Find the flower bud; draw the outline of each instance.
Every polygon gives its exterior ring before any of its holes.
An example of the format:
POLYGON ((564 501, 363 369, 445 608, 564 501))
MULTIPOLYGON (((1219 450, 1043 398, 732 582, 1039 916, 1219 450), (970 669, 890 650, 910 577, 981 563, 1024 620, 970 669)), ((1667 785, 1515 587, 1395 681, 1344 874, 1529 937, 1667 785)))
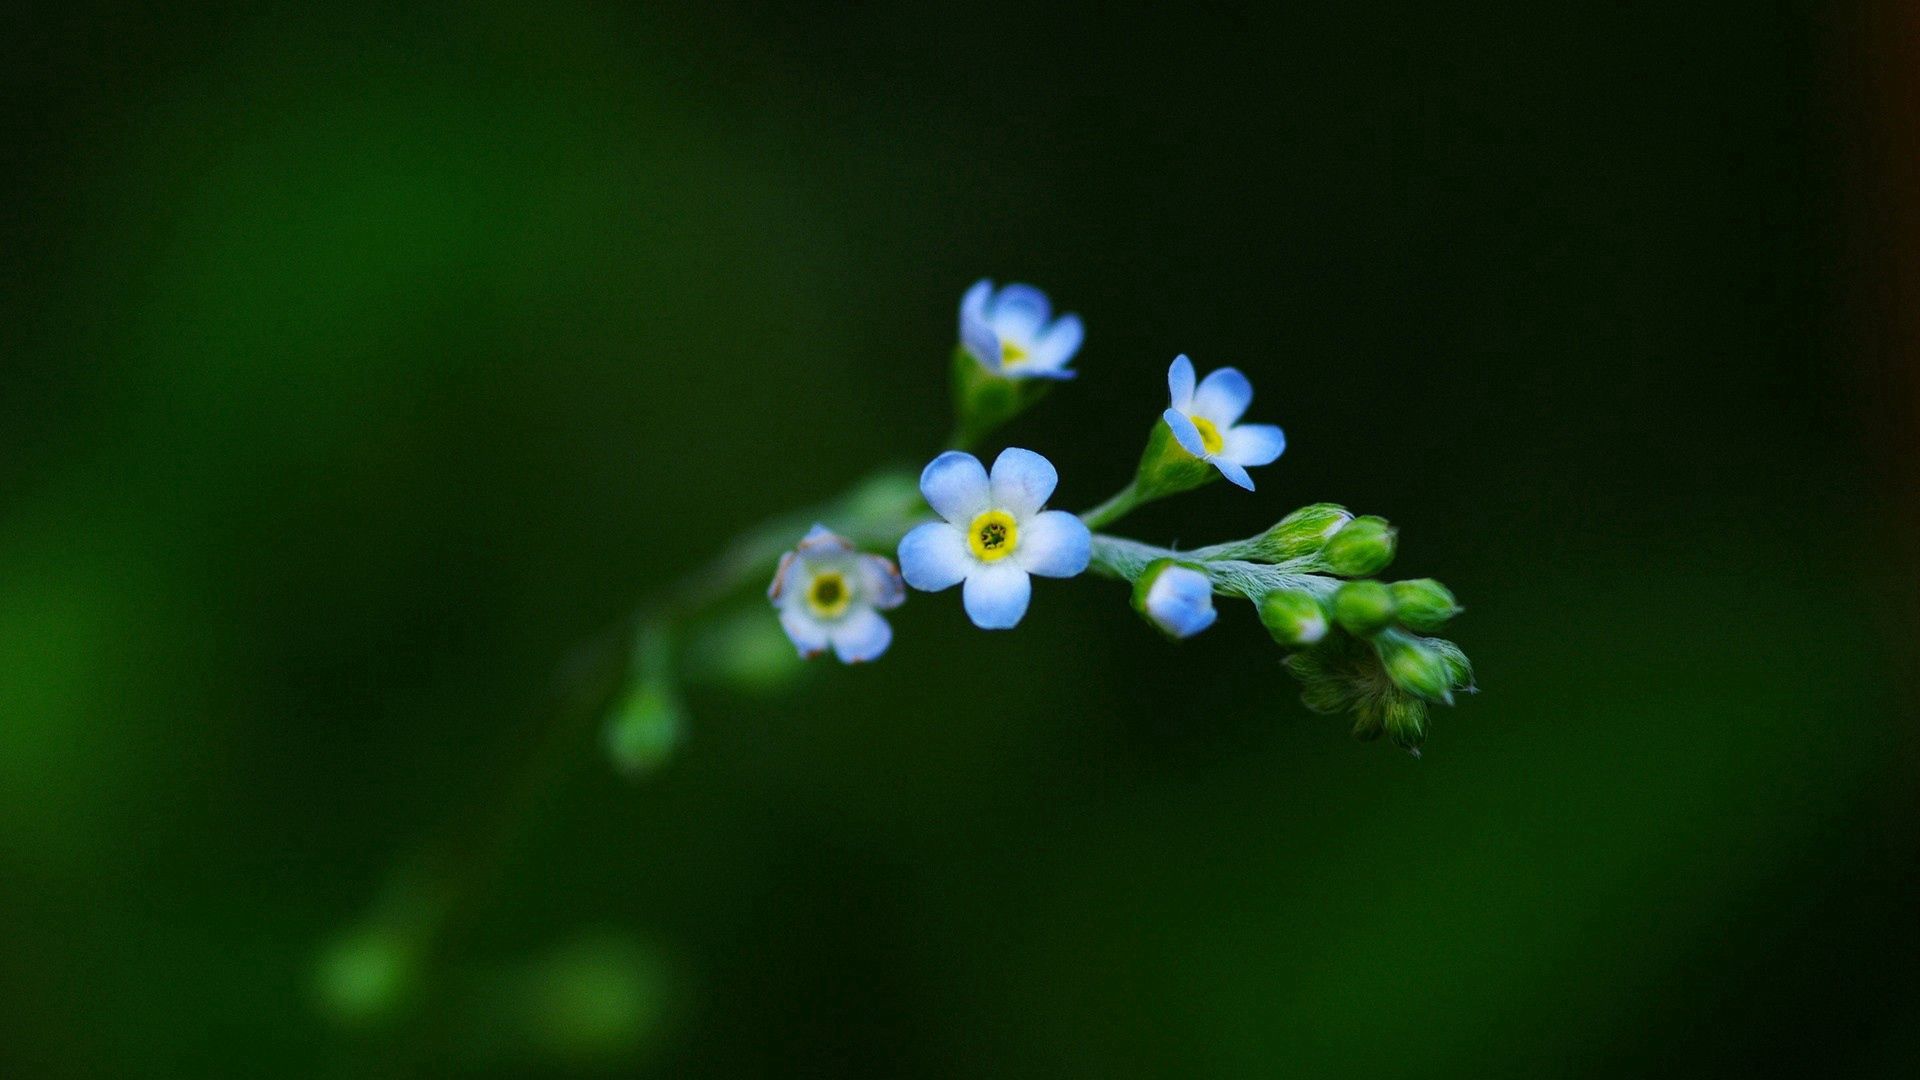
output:
POLYGON ((1333 573, 1346 577, 1364 577, 1377 573, 1391 563, 1396 550, 1397 532, 1382 518, 1370 515, 1357 518, 1343 527, 1328 540, 1322 552, 1323 558, 1333 573))
POLYGON ((1469 693, 1477 692, 1473 670, 1470 660, 1459 646, 1448 640, 1436 638, 1424 639, 1425 645, 1439 654, 1448 667, 1451 689, 1469 693))
POLYGON ((669 759, 681 740, 684 728, 683 712, 671 689, 655 679, 646 679, 633 688, 617 707, 607 723, 604 734, 606 748, 616 768, 631 779, 652 772, 669 759))
POLYGON ((1395 632, 1381 635, 1375 642, 1387 675, 1401 689, 1426 700, 1451 704, 1454 673, 1446 658, 1426 640, 1395 632))
POLYGON ((1328 629, 1328 619, 1325 609, 1314 595, 1303 590, 1288 589, 1272 591, 1261 598, 1258 607, 1260 619, 1276 642, 1286 647, 1298 647, 1315 644, 1324 638, 1328 629))
POLYGON ((1162 558, 1151 564, 1135 583, 1132 600, 1135 610, 1153 626, 1171 638, 1180 639, 1190 637, 1208 628, 1216 620, 1211 579, 1199 567, 1162 558))
POLYGON ((1394 601, 1390 590, 1380 582, 1368 580, 1344 583, 1335 594, 1333 602, 1333 615, 1340 625, 1356 636, 1367 637, 1380 632, 1392 623, 1395 613, 1394 601))
POLYGON ((1390 695, 1380 706, 1382 725, 1393 742, 1418 758, 1427 733, 1428 709, 1421 699, 1400 695, 1390 695))
POLYGON ((1277 562, 1311 555, 1322 550, 1331 538, 1353 520, 1353 515, 1337 504, 1321 503, 1301 508, 1289 514, 1269 529, 1255 542, 1262 558, 1277 562))
POLYGON ((1430 633, 1438 630, 1449 620, 1462 610, 1451 591, 1434 579, 1416 579, 1393 583, 1390 587, 1397 611, 1397 619, 1406 627, 1419 633, 1430 633))

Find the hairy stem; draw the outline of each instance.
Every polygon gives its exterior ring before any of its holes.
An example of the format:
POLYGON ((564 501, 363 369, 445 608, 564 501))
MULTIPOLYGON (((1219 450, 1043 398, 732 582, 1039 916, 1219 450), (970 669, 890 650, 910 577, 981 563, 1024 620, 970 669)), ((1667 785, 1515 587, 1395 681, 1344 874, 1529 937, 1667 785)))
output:
POLYGON ((1100 529, 1115 523, 1142 503, 1136 481, 1130 483, 1098 506, 1079 515, 1090 529, 1100 529))
POLYGON ((1228 544, 1182 552, 1120 537, 1097 533, 1092 539, 1091 571, 1106 577, 1134 581, 1154 562, 1171 557, 1196 566, 1208 575, 1216 593, 1255 600, 1278 589, 1305 590, 1322 599, 1329 598, 1341 585, 1340 579, 1306 571, 1307 559, 1271 564, 1219 557, 1221 553, 1232 551, 1237 545, 1228 544))

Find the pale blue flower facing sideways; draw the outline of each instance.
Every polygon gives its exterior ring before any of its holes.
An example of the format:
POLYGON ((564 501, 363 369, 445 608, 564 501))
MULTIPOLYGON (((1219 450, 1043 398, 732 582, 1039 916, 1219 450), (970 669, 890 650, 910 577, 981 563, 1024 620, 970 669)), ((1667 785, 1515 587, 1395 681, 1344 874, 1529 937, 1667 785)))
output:
POLYGON ((1185 638, 1197 634, 1211 626, 1217 617, 1213 604, 1213 590, 1211 581, 1205 574, 1185 566, 1174 565, 1165 567, 1157 574, 1147 590, 1144 607, 1147 617, 1162 631, 1175 638, 1185 638))
POLYGON ((1286 445, 1283 431, 1275 425, 1237 423, 1252 401, 1253 391, 1249 379, 1232 367, 1215 370, 1196 385, 1195 368, 1184 353, 1174 360, 1168 372, 1170 408, 1162 415, 1180 446, 1195 457, 1214 465, 1229 481, 1246 490, 1254 491, 1254 484, 1246 469, 1269 464, 1280 456, 1286 445))
POLYGON ((989 370, 1009 378, 1071 379, 1076 374, 1065 366, 1080 349, 1084 332, 1079 316, 1067 313, 1054 320, 1047 294, 1028 284, 1012 283, 996 291, 991 280, 981 279, 964 294, 960 310, 960 339, 963 346, 989 370))
POLYGON ((905 588, 891 559, 859 552, 850 542, 817 523, 796 548, 783 556, 767 594, 779 614, 781 625, 803 658, 813 658, 831 647, 841 662, 852 664, 874 660, 884 653, 892 640, 891 627, 878 612, 898 607, 905 600, 905 588))
POLYGON ((963 605, 970 619, 983 630, 1015 627, 1028 607, 1031 591, 1030 575, 1065 578, 1083 573, 1090 561, 1091 535, 1084 522, 1069 512, 1042 509, 1057 485, 1057 471, 1045 457, 1026 449, 1008 448, 999 455, 990 474, 973 455, 950 450, 935 459, 924 469, 919 486, 930 507, 944 520, 921 525, 904 537, 899 549, 900 566, 907 582, 922 591, 940 591, 964 582, 963 605))

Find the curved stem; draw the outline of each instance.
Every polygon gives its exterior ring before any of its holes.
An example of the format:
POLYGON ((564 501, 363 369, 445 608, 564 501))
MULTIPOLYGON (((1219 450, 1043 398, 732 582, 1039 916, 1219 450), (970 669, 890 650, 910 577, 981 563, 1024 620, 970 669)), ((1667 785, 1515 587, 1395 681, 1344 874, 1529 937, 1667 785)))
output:
POLYGON ((1136 482, 1129 482, 1126 486, 1098 506, 1079 515, 1090 530, 1104 528, 1119 520, 1142 503, 1136 482))
POLYGON ((1341 580, 1329 576, 1305 572, 1305 560, 1274 564, 1205 556, 1203 552, 1228 549, 1232 545, 1218 545, 1214 548, 1183 552, 1111 535, 1093 535, 1090 571, 1111 578, 1134 581, 1154 562, 1168 557, 1195 563, 1209 578, 1216 593, 1256 600, 1268 593, 1283 589, 1305 590, 1325 600, 1340 587, 1341 580))

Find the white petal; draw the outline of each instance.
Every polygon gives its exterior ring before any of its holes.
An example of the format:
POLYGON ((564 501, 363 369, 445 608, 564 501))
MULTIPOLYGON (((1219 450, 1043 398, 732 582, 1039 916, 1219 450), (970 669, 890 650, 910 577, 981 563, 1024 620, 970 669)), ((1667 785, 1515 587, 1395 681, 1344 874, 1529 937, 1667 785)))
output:
POLYGON ((902 540, 899 550, 899 565, 907 583, 922 591, 939 591, 960 583, 978 564, 969 553, 965 537, 959 529, 944 522, 931 522, 917 527, 902 540))
POLYGON ((963 605, 969 617, 977 627, 984 629, 1007 629, 1016 625, 1027 610, 1031 592, 1031 580, 1027 571, 1006 562, 977 566, 967 578, 963 590, 963 605))
POLYGON ((1251 424, 1233 427, 1224 435, 1224 445, 1220 456, 1245 467, 1255 467, 1270 464, 1282 454, 1286 445, 1285 437, 1279 426, 1251 424))
POLYGON ((1248 491, 1255 490, 1254 482, 1244 467, 1236 463, 1216 456, 1211 462, 1225 478, 1234 484, 1248 491))
POLYGON ((1000 454, 992 468, 990 487, 990 502, 992 506, 1010 511, 1017 519, 1024 519, 1038 512, 1053 492, 1058 482, 1057 470, 1044 456, 1026 449, 1009 447, 1000 454))
POLYGON ((892 640, 892 631, 887 621, 871 608, 862 608, 849 614, 829 630, 832 647, 841 662, 850 664, 872 661, 884 653, 892 640))
POLYGON ((970 319, 984 323, 989 320, 989 302, 993 293, 993 286, 990 279, 982 278, 971 286, 963 296, 960 307, 960 316, 963 323, 970 319))
POLYGON ((881 556, 867 554, 859 557, 859 576, 862 600, 879 609, 888 610, 899 606, 905 599, 905 588, 900 574, 893 561, 881 556))
POLYGON ((957 451, 948 451, 935 458, 923 471, 920 481, 920 490, 930 506, 944 519, 963 528, 968 527, 976 516, 987 507, 989 488, 987 471, 973 455, 957 451))
POLYGON ((788 551, 782 554, 767 593, 768 598, 775 606, 779 606, 786 591, 786 579, 797 557, 796 552, 788 551))
POLYGON ((1042 332, 1035 340, 1027 364, 1032 370, 1028 373, 1057 372, 1072 359, 1081 346, 1084 336, 1083 324, 1077 315, 1069 314, 1063 316, 1042 332))
POLYGON ((815 557, 831 555, 843 555, 854 551, 852 543, 821 524, 815 524, 797 545, 797 552, 804 557, 815 557))
POLYGON ((1202 380, 1194 393, 1191 412, 1204 417, 1223 430, 1237 422, 1251 403, 1253 391, 1249 380, 1234 367, 1217 369, 1202 380))
POLYGON ((1023 568, 1033 574, 1051 577, 1072 577, 1084 571, 1089 564, 1091 539, 1088 527, 1076 516, 1065 511, 1053 510, 1036 515, 1021 524, 1017 545, 1012 557, 1023 568))
POLYGON ((1029 346, 1051 315, 1051 306, 1044 292, 1033 286, 1022 283, 1010 283, 1001 289, 990 305, 990 320, 996 332, 1003 338, 1010 338, 1029 346))
POLYGON ((1196 376, 1193 364, 1185 354, 1181 354, 1173 361, 1168 373, 1168 383, 1170 399, 1170 408, 1183 414, 1191 412, 1191 408, 1196 376))
POLYGON ((1163 420, 1169 427, 1177 443, 1190 454, 1198 458, 1206 458, 1204 441, 1192 420, 1183 412, 1170 408, 1163 413, 1163 420))
POLYGON ((780 614, 781 625, 803 658, 810 658, 824 651, 830 645, 827 629, 804 611, 802 605, 792 605, 783 609, 780 614))

